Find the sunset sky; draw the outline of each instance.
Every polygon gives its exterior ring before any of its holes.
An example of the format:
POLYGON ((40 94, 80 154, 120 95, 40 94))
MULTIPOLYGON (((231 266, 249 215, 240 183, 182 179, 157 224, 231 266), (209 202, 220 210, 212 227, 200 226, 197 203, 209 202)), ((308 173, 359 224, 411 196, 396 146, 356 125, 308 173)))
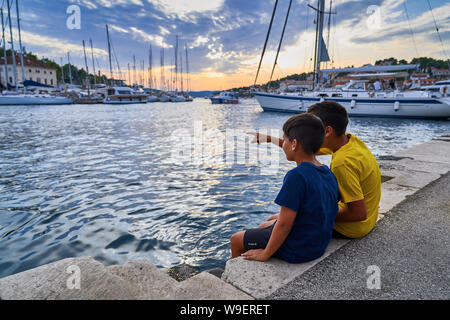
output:
MULTIPOLYGON (((180 39, 180 46, 188 45, 192 86, 192 90, 218 90, 251 85, 254 79, 271 16, 275 0, 70 0, 19 0, 22 19, 22 39, 26 50, 61 63, 61 57, 67 64, 67 51, 71 54, 73 64, 84 68, 82 40, 88 42, 92 38, 98 63, 104 73, 108 74, 109 67, 105 24, 109 24, 113 46, 123 73, 122 78, 127 79, 127 64, 132 62, 135 54, 138 67, 143 59, 147 70, 150 43, 153 48, 153 61, 158 83, 159 79, 160 49, 165 48, 166 79, 170 77, 170 66, 174 64, 174 45, 177 34, 180 39), (81 10, 81 29, 68 30, 66 23, 70 15, 65 12, 70 5, 78 5, 81 10)), ((450 55, 450 2, 446 0, 429 0, 434 11, 430 12, 427 0, 335 0, 332 9, 338 13, 332 19, 329 46, 329 53, 332 60, 326 67, 357 66, 373 62, 378 59, 393 57, 409 60, 414 57, 423 56, 445 59, 450 55), (439 28, 442 44, 435 29, 433 14, 439 28)), ((275 74, 276 78, 313 69, 312 58, 314 53, 315 13, 306 4, 317 6, 317 0, 294 0, 283 46, 275 74)), ((259 82, 268 82, 285 17, 289 0, 280 0, 268 48, 259 82)), ((13 26, 16 33, 15 6, 13 12, 13 26)), ((324 37, 327 42, 327 16, 324 37)), ((4 10, 6 0, 1 0, 4 10)), ((330 2, 326 0, 327 9, 330 2)))

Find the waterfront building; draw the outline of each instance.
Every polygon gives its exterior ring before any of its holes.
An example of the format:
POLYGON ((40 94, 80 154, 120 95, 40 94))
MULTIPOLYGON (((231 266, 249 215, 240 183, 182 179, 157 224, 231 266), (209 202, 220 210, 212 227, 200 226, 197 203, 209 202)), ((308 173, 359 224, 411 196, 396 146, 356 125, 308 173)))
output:
POLYGON ((446 79, 450 77, 450 70, 448 69, 439 69, 432 67, 431 70, 432 75, 437 79, 441 80, 446 79))
POLYGON ((430 75, 427 73, 413 73, 410 77, 411 83, 412 83, 411 87, 412 89, 416 88, 420 88, 422 86, 428 85, 432 85, 436 83, 436 79, 430 78, 430 75))
MULTIPOLYGON (((50 67, 44 63, 40 61, 35 60, 25 56, 24 58, 25 80, 30 80, 46 85, 55 87, 58 85, 57 78, 57 74, 56 69, 50 67)), ((3 58, 0 59, 0 80, 2 85, 6 87, 6 82, 11 86, 15 86, 13 73, 14 69, 11 55, 6 59, 8 60, 6 66, 3 58), (6 79, 6 72, 5 68, 8 68, 8 79, 6 79)), ((17 70, 17 80, 19 84, 23 83, 20 58, 19 56, 16 56, 17 70)))

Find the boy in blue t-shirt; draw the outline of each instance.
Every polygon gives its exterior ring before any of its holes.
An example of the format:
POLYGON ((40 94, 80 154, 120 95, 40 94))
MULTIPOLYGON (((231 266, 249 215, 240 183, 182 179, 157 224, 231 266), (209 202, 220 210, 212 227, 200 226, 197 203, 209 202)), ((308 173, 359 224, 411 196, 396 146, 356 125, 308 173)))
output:
POLYGON ((338 202, 339 194, 337 180, 329 168, 318 162, 315 156, 322 145, 324 138, 324 127, 322 122, 317 116, 305 113, 290 118, 283 127, 284 135, 283 147, 287 160, 296 162, 297 166, 286 174, 283 185, 275 201, 281 208, 280 213, 271 217, 267 222, 261 224, 258 228, 236 233, 231 238, 232 259, 241 256, 248 260, 267 261, 273 256, 291 263, 298 263, 310 261, 318 258, 323 255, 332 237, 332 231, 335 219, 338 212, 338 202))

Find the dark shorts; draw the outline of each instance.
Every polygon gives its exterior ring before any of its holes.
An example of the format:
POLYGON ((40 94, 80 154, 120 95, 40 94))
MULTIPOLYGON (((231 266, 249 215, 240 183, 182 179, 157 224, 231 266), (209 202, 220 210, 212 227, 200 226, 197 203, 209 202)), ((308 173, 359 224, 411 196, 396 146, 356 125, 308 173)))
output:
POLYGON ((276 222, 274 224, 270 226, 265 228, 260 228, 250 229, 246 231, 245 230, 244 239, 244 246, 246 251, 257 249, 265 249, 268 243, 272 233, 274 226, 276 222))

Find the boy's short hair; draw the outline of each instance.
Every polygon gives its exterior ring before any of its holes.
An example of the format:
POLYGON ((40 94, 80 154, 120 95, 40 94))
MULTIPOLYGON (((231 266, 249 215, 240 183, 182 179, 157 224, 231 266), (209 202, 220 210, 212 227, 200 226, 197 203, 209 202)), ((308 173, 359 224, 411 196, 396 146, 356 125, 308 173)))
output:
POLYGON ((349 121, 348 114, 346 110, 343 106, 338 103, 334 101, 325 101, 313 105, 308 109, 308 113, 311 113, 319 117, 322 121, 325 127, 330 125, 334 130, 339 137, 345 134, 349 121))
POLYGON ((299 142, 303 149, 306 154, 316 154, 320 149, 324 141, 325 132, 323 124, 319 117, 312 114, 304 113, 292 117, 284 123, 283 130, 285 135, 291 142, 295 139, 299 142))

